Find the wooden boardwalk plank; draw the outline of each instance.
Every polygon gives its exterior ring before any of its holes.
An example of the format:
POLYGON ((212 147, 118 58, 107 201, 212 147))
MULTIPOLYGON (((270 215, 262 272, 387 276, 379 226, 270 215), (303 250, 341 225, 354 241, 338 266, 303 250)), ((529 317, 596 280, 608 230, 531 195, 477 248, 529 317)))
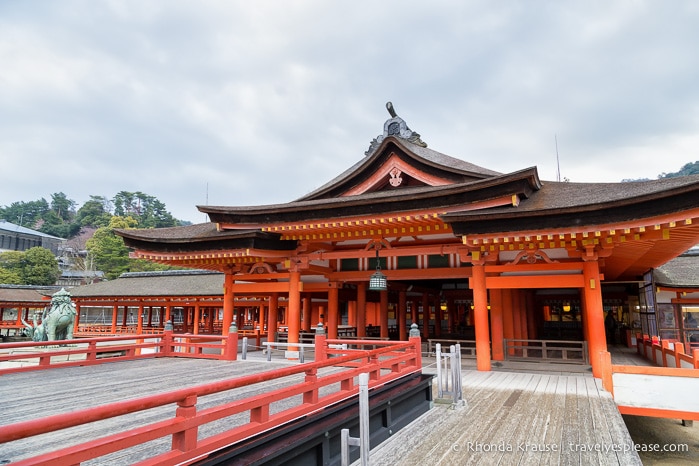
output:
MULTIPOLYGON (((9 423, 37 418, 139 397, 241 376, 288 366, 284 363, 253 361, 224 361, 168 358, 107 363, 102 365, 2 375, 0 394, 5 409, 0 410, 0 423, 9 423)), ((172 405, 89 424, 3 444, 0 460, 11 461, 51 451, 92 438, 111 434, 127 426, 131 428, 174 416, 176 407, 172 405)), ((303 374, 266 383, 261 387, 239 389, 200 397, 197 406, 202 409, 228 401, 235 396, 247 396, 285 386, 303 380, 303 374)), ((138 458, 144 458, 156 452, 169 450, 170 438, 165 438, 82 464, 131 464, 138 458)), ((201 427, 200 436, 222 431, 237 423, 248 422, 246 413, 201 427)), ((298 400, 291 400, 290 404, 300 404, 300 395, 298 400)), ((272 405, 271 412, 282 408, 272 405)))
POLYGON ((610 395, 599 388, 592 377, 583 375, 560 375, 465 371, 462 380, 467 408, 455 409, 441 403, 370 452, 372 466, 453 465, 599 465, 641 465, 638 455, 632 452, 620 453, 610 452, 613 446, 631 441, 622 419, 610 395))

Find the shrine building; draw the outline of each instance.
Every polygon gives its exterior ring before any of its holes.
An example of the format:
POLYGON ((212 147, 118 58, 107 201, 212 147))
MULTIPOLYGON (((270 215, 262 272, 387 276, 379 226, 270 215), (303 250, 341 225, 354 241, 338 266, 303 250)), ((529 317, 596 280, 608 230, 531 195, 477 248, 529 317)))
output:
POLYGON ((594 376, 599 376, 599 351, 606 351, 605 316, 611 312, 621 324, 631 325, 639 308, 644 275, 699 244, 699 175, 626 183, 583 183, 542 181, 535 166, 503 174, 432 150, 387 104, 391 117, 357 163, 321 187, 296 200, 284 204, 241 206, 198 206, 211 222, 175 228, 118 230, 134 257, 179 267, 223 272, 222 330, 225 335, 238 312, 256 305, 259 327, 272 339, 281 330, 288 332, 288 342, 299 342, 299 336, 323 322, 331 339, 346 327, 355 328, 358 339, 374 333, 377 338, 407 339, 411 323, 418 323, 423 339, 445 337, 475 339, 477 369, 488 371, 492 361, 503 360, 512 345, 527 345, 536 340, 560 339, 585 341, 594 376))

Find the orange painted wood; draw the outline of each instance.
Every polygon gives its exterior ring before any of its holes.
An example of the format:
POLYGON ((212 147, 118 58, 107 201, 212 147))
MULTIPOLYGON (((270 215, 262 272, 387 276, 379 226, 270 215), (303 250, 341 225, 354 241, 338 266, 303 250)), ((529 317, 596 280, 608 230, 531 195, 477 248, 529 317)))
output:
POLYGON ((474 309, 476 347, 476 363, 478 371, 491 371, 490 336, 487 303, 487 295, 485 271, 483 265, 473 264, 473 271, 474 309))
POLYGON ((588 346, 593 375, 595 377, 600 378, 599 353, 607 351, 606 340, 606 334, 604 325, 603 306, 599 273, 598 261, 588 261, 584 263, 584 282, 583 291, 585 303, 587 310, 586 316, 588 321, 588 346))
POLYGON ((536 288, 581 288, 584 284, 582 275, 538 275, 534 276, 510 276, 486 277, 486 285, 488 289, 513 289, 536 288))
POLYGON ((490 295, 490 304, 491 308, 490 313, 492 357, 493 360, 500 361, 504 360, 504 333, 503 298, 502 300, 503 290, 491 290, 490 295))

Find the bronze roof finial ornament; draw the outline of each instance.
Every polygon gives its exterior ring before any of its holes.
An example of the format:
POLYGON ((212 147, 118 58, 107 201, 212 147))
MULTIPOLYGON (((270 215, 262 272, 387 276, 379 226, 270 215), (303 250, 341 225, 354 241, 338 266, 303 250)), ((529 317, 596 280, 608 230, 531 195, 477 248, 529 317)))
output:
POLYGON ((403 139, 413 144, 423 147, 427 147, 427 144, 420 139, 420 135, 409 128, 404 120, 398 116, 391 101, 386 103, 386 107, 391 117, 391 118, 384 123, 384 129, 383 134, 378 136, 371 141, 369 149, 365 153, 366 157, 372 154, 386 137, 391 136, 403 139))

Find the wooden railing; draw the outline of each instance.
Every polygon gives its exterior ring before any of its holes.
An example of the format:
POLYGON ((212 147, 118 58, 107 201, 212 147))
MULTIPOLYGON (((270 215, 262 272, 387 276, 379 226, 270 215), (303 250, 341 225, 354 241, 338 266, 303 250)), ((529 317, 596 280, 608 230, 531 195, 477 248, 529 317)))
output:
POLYGON ((0 363, 6 363, 0 370, 0 376, 3 374, 61 367, 94 365, 109 361, 173 356, 212 359, 233 360, 237 359, 238 333, 231 333, 227 336, 178 334, 164 332, 160 334, 146 335, 129 335, 44 342, 22 342, 0 344, 0 363))
POLYGON ((518 360, 527 359, 531 360, 552 361, 568 363, 588 364, 588 357, 587 342, 583 341, 549 340, 504 339, 504 345, 505 357, 509 360, 518 360))
POLYGON ((659 340, 657 336, 638 335, 636 340, 638 353, 642 356, 656 364, 663 367, 684 368, 699 369, 699 349, 690 349, 689 353, 686 352, 684 344, 680 342, 671 340, 659 340))
MULTIPOLYGON (((323 334, 316 337, 316 361, 237 378, 197 386, 38 419, 0 426, 0 443, 36 436, 59 430, 169 405, 176 405, 173 416, 133 428, 125 426, 124 431, 16 462, 15 465, 72 465, 143 444, 150 441, 170 436, 172 440, 165 451, 155 452, 152 457, 135 463, 141 465, 166 465, 190 462, 204 455, 327 407, 356 395, 359 391, 354 379, 361 373, 369 373, 369 390, 409 375, 421 372, 420 337, 411 337, 409 342, 354 341, 353 345, 383 345, 373 350, 332 348, 348 340, 327 340, 323 334), (242 399, 237 399, 220 405, 197 409, 197 400, 202 396, 242 387, 263 386, 267 382, 294 375, 304 375, 304 381, 242 399), (203 438, 204 426, 240 413, 247 413, 249 421, 203 438), (291 406, 278 410, 272 411, 269 406, 286 399, 291 406), (318 370, 331 367, 337 369, 322 375, 318 370), (300 404, 292 398, 300 396, 300 404)), ((164 342, 163 348, 180 342, 164 342)))
POLYGON ((461 355, 470 358, 476 358, 476 344, 475 340, 442 339, 428 339, 428 354, 434 357, 437 344, 440 344, 443 348, 447 348, 451 345, 460 345, 461 355))

